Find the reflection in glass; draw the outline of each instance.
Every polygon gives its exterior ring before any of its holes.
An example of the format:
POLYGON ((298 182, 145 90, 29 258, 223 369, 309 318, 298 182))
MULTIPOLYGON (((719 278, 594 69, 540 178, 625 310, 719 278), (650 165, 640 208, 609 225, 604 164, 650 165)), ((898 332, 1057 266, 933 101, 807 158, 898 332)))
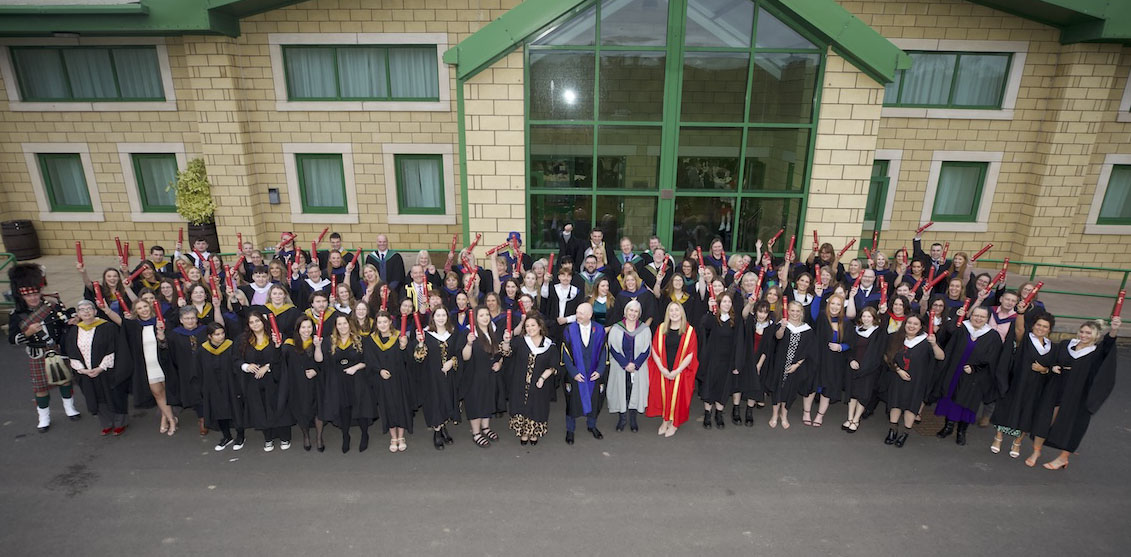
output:
POLYGON ((660 161, 661 130, 660 126, 646 127, 601 126, 598 131, 597 172, 597 188, 657 189, 659 181, 660 161))
POLYGON ((529 56, 530 60, 530 118, 537 120, 591 119, 593 115, 594 59, 592 52, 551 51, 532 51, 529 56))
POLYGON ((721 238, 726 251, 730 251, 734 231, 735 197, 676 197, 675 203, 671 254, 681 254, 689 250, 694 251, 696 246, 703 247, 705 252, 715 236, 721 238))
POLYGON ((742 122, 746 96, 749 56, 744 53, 701 53, 687 52, 684 57, 684 67, 681 106, 681 121, 686 122, 742 122))
MULTIPOLYGON (((648 238, 656 233, 657 211, 658 201, 656 197, 597 195, 595 209, 596 225, 603 231, 606 245, 615 251, 620 238, 628 236, 635 245, 646 245, 648 238)), ((616 257, 614 253, 607 253, 606 258, 616 257)))
POLYGON ((646 46, 662 46, 666 45, 668 4, 668 0, 605 0, 601 6, 601 45, 646 46))
POLYGON ((593 5, 583 12, 569 19, 560 25, 534 40, 531 44, 538 45, 554 45, 589 46, 594 44, 596 21, 596 5, 593 5))
POLYGON ((753 82, 750 97, 751 101, 749 119, 753 122, 808 123, 812 120, 813 106, 817 85, 817 74, 820 61, 820 54, 774 53, 756 53, 753 82))
POLYGON ((809 148, 809 131, 805 129, 795 129, 749 128, 745 156, 744 191, 757 190, 773 190, 802 191, 809 148))
POLYGON ((577 237, 584 239, 588 234, 590 219, 591 195, 575 195, 531 194, 530 199, 530 249, 539 249, 558 250, 562 229, 566 223, 572 222, 574 226, 573 234, 577 237))
POLYGON ((659 121, 662 117, 664 92, 665 56, 663 52, 613 52, 602 50, 600 62, 600 119, 607 120, 634 121, 659 121))
POLYGON ((530 188, 588 188, 592 186, 592 164, 593 130, 591 126, 566 126, 530 125, 530 188))
POLYGON ((676 173, 676 189, 701 190, 725 190, 734 191, 737 187, 741 130, 726 128, 685 128, 680 131, 679 148, 676 173))
POLYGON ((755 40, 757 48, 806 49, 817 49, 816 45, 806 39, 783 22, 760 7, 758 13, 757 30, 755 40))
POLYGON ((754 25, 754 2, 730 0, 687 0, 687 27, 685 43, 689 46, 704 46, 746 48, 750 47, 750 31, 754 25))
MULTIPOLYGON (((781 229, 785 227, 784 244, 779 240, 778 246, 783 246, 775 249, 779 254, 787 248, 789 236, 798 235, 798 221, 800 213, 801 199, 743 198, 741 202, 738 229, 738 243, 735 249, 740 252, 753 252, 756 248, 756 242, 759 238, 765 243, 781 229)), ((801 238, 799 238, 799 245, 804 245, 801 238)))

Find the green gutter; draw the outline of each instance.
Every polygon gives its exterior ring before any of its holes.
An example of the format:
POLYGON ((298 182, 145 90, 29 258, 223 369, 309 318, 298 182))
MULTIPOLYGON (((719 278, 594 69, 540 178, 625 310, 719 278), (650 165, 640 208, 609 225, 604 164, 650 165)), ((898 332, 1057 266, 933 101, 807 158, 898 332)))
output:
POLYGON ((457 107, 460 178, 461 212, 464 246, 469 245, 472 239, 470 231, 469 214, 468 183, 466 137, 465 98, 464 90, 465 80, 457 77, 457 107))
POLYGON ((148 7, 141 2, 129 4, 118 4, 106 5, 102 4, 90 5, 8 5, 0 6, 0 16, 43 15, 48 16, 85 15, 144 15, 149 13, 148 7))

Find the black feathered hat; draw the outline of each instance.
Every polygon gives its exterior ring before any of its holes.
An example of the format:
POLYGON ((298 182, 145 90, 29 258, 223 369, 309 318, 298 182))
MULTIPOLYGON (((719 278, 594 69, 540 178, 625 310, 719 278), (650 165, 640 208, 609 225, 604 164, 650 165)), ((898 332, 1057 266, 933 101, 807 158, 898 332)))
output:
POLYGON ((47 283, 44 269, 41 265, 32 263, 24 263, 16 265, 10 269, 8 274, 13 291, 21 295, 38 293, 47 283))

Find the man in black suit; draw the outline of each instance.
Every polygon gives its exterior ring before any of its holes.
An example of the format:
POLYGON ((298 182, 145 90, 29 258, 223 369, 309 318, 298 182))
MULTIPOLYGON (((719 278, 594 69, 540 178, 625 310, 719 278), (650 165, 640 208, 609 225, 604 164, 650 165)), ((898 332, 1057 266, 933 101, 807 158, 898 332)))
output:
POLYGON ((404 284, 406 275, 404 263, 401 255, 391 249, 386 235, 380 234, 376 238, 377 250, 368 254, 364 261, 375 266, 381 279, 389 285, 391 291, 396 291, 404 284))
MULTIPOLYGON (((574 235, 574 227, 573 223, 566 223, 563 227, 559 239, 559 250, 557 257, 559 263, 568 255, 574 262, 583 261, 583 258, 578 257, 579 253, 584 254, 585 242, 581 239, 574 235)), ((548 270, 552 274, 554 269, 548 270)))
MULTIPOLYGON (((923 262, 924 268, 924 273, 928 276, 932 276, 931 269, 934 268, 933 276, 937 277, 944 271, 950 268, 951 264, 950 260, 944 258, 943 249, 943 245, 937 242, 931 244, 929 255, 921 249, 922 241, 921 236, 916 236, 913 240, 913 259, 923 262)), ((946 281, 941 281, 932 291, 936 293, 945 291, 947 287, 946 281)))

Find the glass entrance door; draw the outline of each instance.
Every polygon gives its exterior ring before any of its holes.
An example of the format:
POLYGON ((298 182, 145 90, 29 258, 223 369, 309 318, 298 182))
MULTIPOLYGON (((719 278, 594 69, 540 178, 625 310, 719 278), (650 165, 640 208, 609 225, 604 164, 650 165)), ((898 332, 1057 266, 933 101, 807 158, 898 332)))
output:
POLYGON ((767 239, 782 228, 796 235, 805 209, 825 48, 788 25, 773 2, 745 0, 606 0, 594 3, 536 36, 526 47, 528 218, 532 252, 553 251, 565 222, 572 222, 577 236, 599 226, 610 246, 626 235, 639 250, 654 233, 674 253, 709 244, 713 237, 722 237, 726 251, 753 251, 758 238, 767 239))

